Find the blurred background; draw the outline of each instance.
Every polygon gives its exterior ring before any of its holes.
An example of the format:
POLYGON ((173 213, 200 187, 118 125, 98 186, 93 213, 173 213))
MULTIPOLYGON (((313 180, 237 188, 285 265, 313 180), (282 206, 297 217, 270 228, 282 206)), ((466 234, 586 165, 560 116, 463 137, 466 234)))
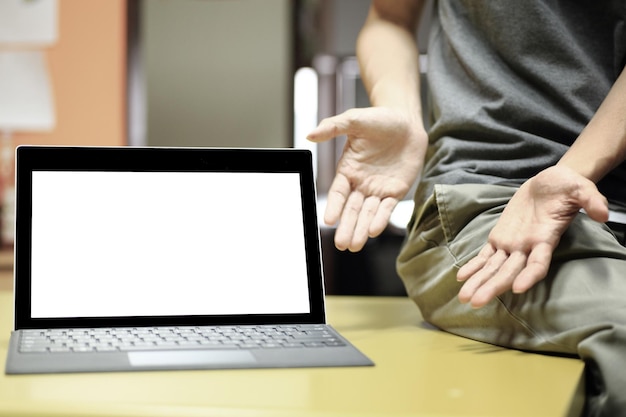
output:
MULTIPOLYGON (((0 39, 0 106, 2 214, 0 226, 3 246, 11 245, 13 150, 18 144, 147 146, 307 147, 314 152, 321 212, 343 142, 342 137, 318 146, 307 143, 303 137, 323 118, 351 108, 369 106, 354 55, 357 35, 369 9, 369 1, 359 0, 0 0, 0 39), (29 62, 14 59, 15 51, 38 52, 29 62), (3 76, 9 72, 32 75, 30 79, 18 81, 19 76, 3 76), (17 106, 27 98, 26 103, 35 103, 35 109, 17 106), (31 34, 44 26, 44 33, 31 34)), ((393 224, 379 238, 373 239, 357 254, 338 252, 332 244, 333 227, 321 227, 326 287, 328 294, 383 295, 404 295, 404 290, 395 270, 395 258, 404 237, 403 228, 410 212, 410 194, 404 207, 395 214, 393 224)), ((426 67, 426 45, 420 44, 423 71, 426 67)), ((430 19, 428 7, 423 19, 430 19)))

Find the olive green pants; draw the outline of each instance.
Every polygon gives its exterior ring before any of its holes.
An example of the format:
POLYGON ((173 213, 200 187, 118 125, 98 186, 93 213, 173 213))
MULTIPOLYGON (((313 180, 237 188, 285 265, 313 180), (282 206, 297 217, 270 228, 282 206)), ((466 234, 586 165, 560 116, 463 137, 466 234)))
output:
POLYGON ((580 213, 563 236, 555 252, 548 276, 524 294, 505 293, 479 310, 458 302, 457 295, 461 286, 456 279, 457 270, 481 249, 505 206, 516 190, 512 187, 466 184, 462 185, 438 185, 430 199, 416 210, 409 226, 407 239, 397 261, 398 272, 404 283, 408 294, 418 305, 426 321, 446 331, 462 336, 506 347, 537 352, 565 354, 579 357, 585 361, 587 376, 587 395, 586 414, 593 416, 626 416, 626 248, 620 245, 609 228, 580 213))

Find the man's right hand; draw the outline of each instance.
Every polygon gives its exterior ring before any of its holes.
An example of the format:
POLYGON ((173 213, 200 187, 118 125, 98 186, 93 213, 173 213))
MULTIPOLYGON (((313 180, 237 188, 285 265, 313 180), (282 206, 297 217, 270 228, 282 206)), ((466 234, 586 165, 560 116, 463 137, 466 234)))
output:
POLYGON ((339 115, 325 119, 308 135, 308 139, 315 142, 322 142, 344 134, 348 138, 342 155, 338 163, 336 175, 329 190, 328 199, 324 220, 329 226, 338 223, 335 235, 335 245, 340 250, 358 251, 362 249, 368 238, 378 236, 386 227, 392 212, 397 204, 407 193, 421 171, 428 142, 427 135, 419 123, 401 111, 382 107, 365 108, 349 110, 339 115))

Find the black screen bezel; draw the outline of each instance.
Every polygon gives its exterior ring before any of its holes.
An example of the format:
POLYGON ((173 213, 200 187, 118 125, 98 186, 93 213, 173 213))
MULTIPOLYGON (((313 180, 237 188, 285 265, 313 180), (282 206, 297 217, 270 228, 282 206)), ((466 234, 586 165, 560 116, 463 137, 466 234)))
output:
POLYGON ((308 150, 285 149, 178 148, 113 147, 19 146, 16 151, 16 227, 15 250, 15 328, 67 328, 119 326, 124 327, 166 325, 171 326, 185 326, 231 324, 245 325, 307 323, 325 323, 323 278, 311 154, 308 150), (48 171, 201 172, 279 172, 296 173, 300 176, 309 294, 309 313, 303 314, 213 315, 207 316, 93 317, 33 318, 31 314, 31 249, 32 227, 32 175, 33 171, 48 171))

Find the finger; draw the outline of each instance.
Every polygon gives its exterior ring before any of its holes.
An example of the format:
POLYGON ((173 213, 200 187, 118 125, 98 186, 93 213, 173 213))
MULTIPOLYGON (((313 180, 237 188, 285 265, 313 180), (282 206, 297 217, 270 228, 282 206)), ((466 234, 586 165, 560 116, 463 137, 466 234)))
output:
POLYGON ((491 244, 487 244, 481 249, 477 255, 460 268, 457 274, 457 281, 465 281, 468 279, 481 269, 482 269, 485 264, 489 258, 495 254, 496 250, 491 244))
POLYGON ((370 224, 369 229, 369 237, 375 237, 381 234, 385 229, 388 223, 392 213, 398 202, 398 200, 390 197, 381 200, 375 215, 370 224))
POLYGON ((339 115, 333 116, 322 120, 315 129, 314 129, 307 135, 307 139, 313 142, 321 142, 329 140, 338 136, 344 135, 348 133, 349 120, 346 114, 344 113, 339 115))
POLYGON ((535 247, 530 254, 525 268, 519 273, 512 285, 512 291, 517 294, 524 293, 547 275, 552 258, 552 254, 553 250, 551 246, 547 244, 540 244, 535 247))
POLYGON ((495 275, 483 283, 475 292, 470 301, 473 308, 479 308, 484 306, 496 297, 511 289, 514 281, 525 267, 527 260, 527 256, 522 252, 514 252, 508 256, 506 260, 495 275))
POLYGON ((370 226, 377 212, 380 203, 380 199, 374 196, 370 196, 365 199, 361 208, 354 231, 351 244, 348 249, 352 252, 356 252, 362 249, 366 243, 369 236, 369 232, 370 226))
POLYGON ((343 251, 349 248, 352 243, 353 238, 358 219, 359 214, 361 211, 364 201, 363 195, 358 192, 352 192, 348 198, 342 212, 340 220, 335 233, 335 245, 339 250, 343 251))
POLYGON ((503 250, 496 250, 494 254, 488 258, 483 267, 474 273, 471 277, 466 280, 459 293, 458 299, 459 297, 460 302, 465 303, 470 302, 475 294, 482 285, 496 274, 508 257, 508 254, 503 250))
POLYGON ((324 222, 328 225, 335 225, 339 220, 351 190, 350 184, 348 180, 345 176, 338 174, 334 179, 327 196, 327 204, 324 216, 324 222))

